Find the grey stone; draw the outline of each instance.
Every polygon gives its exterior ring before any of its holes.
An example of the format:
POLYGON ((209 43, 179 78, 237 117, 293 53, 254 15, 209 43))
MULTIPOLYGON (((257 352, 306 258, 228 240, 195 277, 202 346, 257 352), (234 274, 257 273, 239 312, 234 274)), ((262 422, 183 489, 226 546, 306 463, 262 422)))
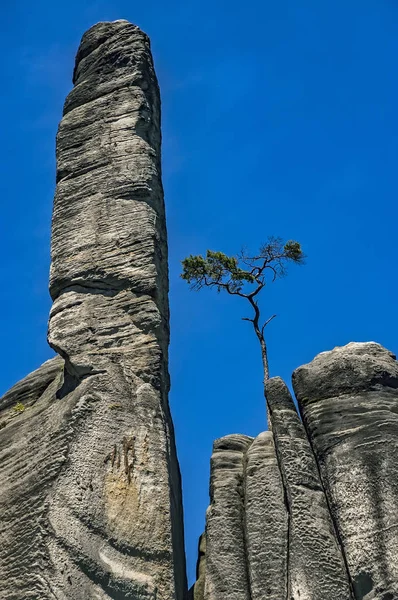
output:
POLYGON ((199 539, 198 550, 198 554, 196 574, 196 580, 195 584, 191 587, 190 592, 189 600, 204 600, 205 586, 206 562, 206 536, 204 532, 199 539))
POLYGON ((327 597, 336 600, 347 600, 351 598, 348 576, 344 562, 342 551, 338 543, 323 487, 321 483, 317 466, 312 450, 288 389, 280 378, 273 378, 266 384, 266 391, 277 455, 285 491, 286 503, 289 515, 288 534, 289 543, 288 560, 288 597, 297 600, 322 600, 327 597))
POLYGON ((25 408, 31 407, 42 395, 48 386, 59 376, 60 372, 63 372, 64 362, 62 358, 58 356, 54 356, 53 358, 47 361, 40 367, 31 373, 12 387, 4 396, 0 398, 0 408, 3 418, 12 416, 19 413, 14 411, 6 411, 7 408, 14 407, 18 403, 22 404, 25 408))
POLYGON ((50 316, 48 340, 60 357, 10 390, 3 400, 5 425, 0 432, 0 443, 4 454, 0 466, 0 477, 8 481, 1 497, 5 524, 0 547, 2 598, 15 599, 147 598, 154 600, 182 600, 186 592, 180 477, 168 400, 168 352, 169 330, 167 244, 160 160, 160 98, 147 35, 126 21, 98 24, 84 34, 76 59, 73 89, 67 99, 57 137, 57 185, 53 211, 50 289, 54 302, 50 316), (11 420, 13 400, 24 401, 30 406, 11 420))
POLYGON ((211 502, 207 517, 207 532, 211 534, 213 547, 208 543, 206 560, 201 560, 200 581, 205 580, 205 597, 295 600, 395 600, 398 595, 398 362, 393 354, 377 343, 355 343, 320 354, 312 362, 297 369, 292 378, 302 420, 298 414, 288 388, 279 377, 267 381, 266 395, 272 430, 261 434, 253 441, 242 435, 227 436, 216 442, 212 459, 211 486, 211 502))
POLYGON ((286 599, 287 589, 288 516, 284 500, 284 492, 271 432, 264 432, 254 439, 247 436, 237 435, 226 436, 215 441, 211 464, 210 504, 206 517, 206 536, 201 538, 197 571, 197 581, 190 594, 193 600, 232 598, 256 600, 286 599))
POLYGON ((276 451, 285 489, 285 495, 289 516, 288 597, 297 600, 320 600, 324 598, 333 598, 337 600, 349 600, 351 597, 348 578, 341 549, 338 544, 332 520, 330 516, 326 498, 320 479, 318 470, 312 450, 288 389, 279 376, 269 380, 266 386, 267 403, 269 407, 276 451))
POLYGON ((331 511, 344 551, 356 600, 393 600, 398 596, 398 364, 393 354, 377 343, 352 343, 320 354, 310 363, 297 369, 293 376, 294 388, 328 496, 331 511))
POLYGON ((46 502, 52 483, 59 474, 65 462, 73 419, 71 415, 71 402, 61 402, 56 399, 56 393, 63 380, 63 360, 58 357, 47 362, 12 388, 0 401, 0 513, 1 517, 0 538, 0 599, 14 600, 47 597, 41 594, 40 574, 38 566, 48 531, 45 518, 46 502))
POLYGON ((210 504, 206 517, 206 553, 205 600, 250 600, 250 589, 247 565, 244 524, 244 480, 245 454, 253 439, 243 435, 229 435, 215 441, 211 459, 210 504))
POLYGON ((271 432, 267 431, 257 435, 246 454, 245 500, 245 510, 247 565, 250 580, 251 600, 285 600, 287 592, 288 523, 288 514, 284 498, 284 490, 275 451, 273 436, 271 432))
POLYGON ((57 137, 57 187, 54 201, 50 289, 53 300, 47 340, 58 355, 22 380, 0 399, 0 600, 80 600, 85 599, 198 600, 396 600, 398 596, 398 364, 394 355, 376 343, 354 343, 318 355, 311 363, 296 370, 292 378, 302 420, 282 379, 274 378, 265 386, 271 430, 252 437, 236 434, 215 441, 211 463, 210 502, 206 518, 206 531, 200 541, 196 583, 188 593, 186 587, 180 475, 168 402, 169 381, 168 368, 169 325, 167 243, 160 159, 160 98, 147 35, 124 19, 110 23, 99 23, 84 34, 76 59, 72 90, 67 99, 57 137))

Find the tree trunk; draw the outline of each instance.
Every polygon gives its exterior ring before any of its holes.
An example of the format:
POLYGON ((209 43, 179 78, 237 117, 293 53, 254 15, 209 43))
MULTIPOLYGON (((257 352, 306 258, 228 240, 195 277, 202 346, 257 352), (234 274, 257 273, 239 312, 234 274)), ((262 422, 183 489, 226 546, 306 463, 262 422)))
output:
POLYGON ((264 324, 261 329, 259 324, 260 316, 260 311, 257 303, 253 297, 247 297, 254 310, 254 319, 245 319, 252 322, 255 332, 260 344, 261 348, 262 359, 263 369, 263 380, 264 396, 266 401, 267 413, 267 418, 268 428, 271 432, 272 427, 271 426, 270 412, 266 396, 266 383, 269 378, 269 368, 268 359, 267 348, 264 335, 264 330, 267 325, 275 316, 270 317, 264 324))
POLYGON ((269 408, 266 396, 266 383, 269 379, 269 369, 267 349, 265 340, 264 336, 260 330, 255 327, 256 333, 260 343, 261 349, 263 369, 263 383, 264 395, 266 403, 267 418, 268 430, 271 431, 272 429, 270 414, 269 408))

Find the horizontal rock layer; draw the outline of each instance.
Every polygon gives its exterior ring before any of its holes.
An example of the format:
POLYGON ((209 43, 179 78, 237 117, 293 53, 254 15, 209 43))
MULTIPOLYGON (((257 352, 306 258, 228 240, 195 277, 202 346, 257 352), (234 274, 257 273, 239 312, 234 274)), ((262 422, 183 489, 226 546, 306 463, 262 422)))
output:
POLYGON ((280 378, 271 379, 266 385, 267 403, 273 431, 261 433, 255 440, 239 435, 228 436, 216 441, 211 464, 211 501, 206 520, 206 552, 201 553, 198 569, 199 577, 191 593, 194 600, 219 600, 223 598, 238 600, 324 600, 395 600, 398 596, 398 472, 398 364, 394 355, 376 343, 354 343, 320 354, 310 363, 296 370, 292 378, 302 418, 298 414, 289 391, 280 378))
POLYGON ((77 54, 73 88, 66 101, 57 137, 57 185, 53 211, 50 289, 54 302, 50 316, 48 340, 60 357, 46 364, 8 393, 2 400, 0 443, 3 453, 0 478, 8 480, 0 498, 5 525, 0 546, 0 598, 12 599, 148 598, 154 600, 181 600, 186 593, 180 477, 168 400, 169 379, 167 361, 169 335, 167 243, 160 160, 160 98, 147 35, 126 21, 100 23, 85 33, 77 54))

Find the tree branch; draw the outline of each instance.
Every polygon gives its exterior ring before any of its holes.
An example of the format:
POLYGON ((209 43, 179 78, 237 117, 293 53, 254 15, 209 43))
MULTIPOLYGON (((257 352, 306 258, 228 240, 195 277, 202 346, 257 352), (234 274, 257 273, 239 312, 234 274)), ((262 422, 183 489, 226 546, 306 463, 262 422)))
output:
POLYGON ((263 283, 265 282, 260 282, 258 286, 254 291, 249 294, 245 295, 248 299, 253 298, 262 290, 265 284, 263 283))
POLYGON ((207 287, 221 287, 225 289, 231 295, 237 295, 243 297, 245 297, 245 295, 238 291, 233 291, 230 289, 230 285, 229 283, 225 283, 219 280, 213 281, 208 281, 205 275, 204 278, 204 285, 207 287))
POLYGON ((261 332, 263 336, 265 328, 277 315, 275 314, 273 315, 266 321, 262 327, 261 332))

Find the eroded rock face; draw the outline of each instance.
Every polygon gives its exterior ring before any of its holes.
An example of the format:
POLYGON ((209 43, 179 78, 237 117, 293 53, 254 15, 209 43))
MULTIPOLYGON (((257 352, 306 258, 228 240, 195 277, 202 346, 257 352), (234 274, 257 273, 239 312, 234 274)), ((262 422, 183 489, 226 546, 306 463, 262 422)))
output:
POLYGON ((247 451, 245 464, 245 501, 244 528, 246 537, 247 557, 251 596, 252 599, 265 597, 271 600, 276 600, 286 595, 287 591, 288 514, 286 509, 283 485, 278 465, 273 437, 271 432, 267 431, 260 434, 255 438, 247 451))
POLYGON ((76 59, 73 90, 67 98, 57 138, 57 187, 54 201, 50 290, 54 302, 50 316, 48 341, 60 356, 30 376, 1 401, 5 409, 27 394, 33 401, 17 419, 0 416, 4 425, 0 433, 4 455, 0 465, 1 479, 7 478, 7 487, 2 492, 2 511, 10 527, 1 536, 0 598, 19 599, 146 598, 160 600, 182 599, 185 593, 185 577, 180 476, 167 397, 169 386, 167 359, 169 337, 167 244, 160 162, 160 104, 148 37, 135 26, 125 21, 97 24, 84 35, 76 59), (21 451, 27 454, 21 469, 21 451))
POLYGON ((246 556, 245 538, 243 526, 244 502, 244 462, 246 452, 252 441, 251 437, 240 435, 232 435, 218 439, 214 444, 211 466, 210 494, 211 502, 206 517, 206 573, 205 598, 209 597, 221 600, 237 600, 241 598, 249 600, 250 596, 246 556))
POLYGON ((376 343, 353 343, 319 355, 310 363, 296 370, 293 382, 302 417, 298 414, 289 391, 280 378, 271 379, 267 386, 267 401, 273 431, 261 433, 255 440, 241 436, 228 436, 217 442, 212 460, 212 480, 223 493, 212 494, 207 519, 206 533, 219 540, 226 534, 228 543, 223 544, 224 551, 216 545, 207 544, 206 556, 201 558, 200 578, 194 588, 195 600, 216 600, 220 598, 298 600, 395 600, 398 596, 398 364, 394 355, 376 343), (238 447, 230 448, 231 440, 246 440, 238 447), (215 524, 214 513, 217 517, 218 536, 214 536, 215 524), (229 573, 227 564, 233 567, 235 578, 229 573), (230 575, 222 580, 217 571, 230 575), (225 443, 224 456, 218 446, 225 443))
MULTIPOLYGON (((167 244, 160 161, 160 100, 147 35, 125 20, 95 25, 83 37, 76 59, 74 87, 67 99, 57 138, 57 188, 54 202, 50 288, 53 301, 47 339, 58 355, 18 383, 0 401, 0 600, 72 600, 93 599, 186 600, 186 589, 180 477, 168 400, 168 350, 169 334, 167 244)), ((351 344, 321 354, 293 374, 293 384, 300 411, 300 417, 288 389, 280 378, 269 380, 266 393, 272 429, 253 438, 236 434, 215 441, 211 463, 210 504, 206 518, 206 530, 199 545, 198 580, 188 597, 198 600, 393 600, 398 597, 398 369, 396 357, 376 343, 351 344)))
POLYGON ((293 376, 294 388, 322 478, 339 538, 343 546, 355 598, 390 600, 398 597, 398 365, 394 355, 377 343, 351 343, 344 347, 320 354, 310 363, 298 369, 293 376))
POLYGON ((267 399, 270 412, 277 457, 285 492, 286 505, 288 514, 288 554, 287 563, 288 597, 320 600, 325 597, 344 600, 350 597, 349 583, 342 552, 337 540, 316 462, 310 444, 287 387, 280 378, 273 378, 267 384, 267 399))

